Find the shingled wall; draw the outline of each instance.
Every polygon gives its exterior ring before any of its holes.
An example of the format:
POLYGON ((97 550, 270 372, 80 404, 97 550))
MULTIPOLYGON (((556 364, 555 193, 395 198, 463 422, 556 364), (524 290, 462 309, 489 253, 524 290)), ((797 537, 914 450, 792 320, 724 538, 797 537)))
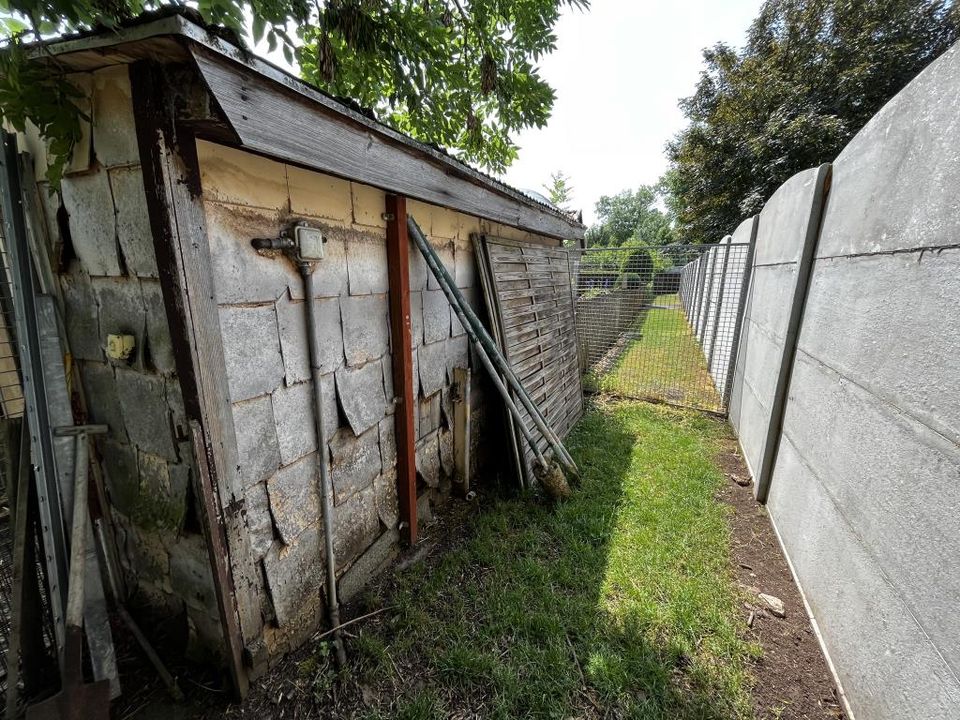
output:
POLYGON ((84 102, 93 122, 87 125, 58 192, 51 194, 46 179, 46 154, 35 131, 20 137, 20 146, 32 154, 43 218, 31 218, 47 241, 61 296, 61 309, 72 358, 76 365, 91 421, 109 425, 109 434, 97 444, 115 524, 118 554, 134 604, 155 609, 166 617, 186 617, 192 649, 217 648, 221 635, 205 542, 190 499, 194 461, 162 296, 147 210, 126 65, 71 76, 72 81, 87 95, 84 102), (133 334, 137 346, 129 360, 109 360, 105 351, 108 334, 133 334))
MULTIPOLYGON (((283 653, 323 621, 323 539, 302 282, 293 264, 285 257, 254 251, 250 241, 256 237, 276 237, 291 221, 303 219, 322 229, 327 239, 324 258, 317 267, 317 303, 325 411, 336 515, 335 549, 342 596, 349 598, 370 575, 392 558, 398 546, 397 476, 386 246, 385 195, 373 188, 283 164, 225 146, 200 141, 198 151, 217 302, 253 551, 263 568, 267 624, 264 639, 268 655, 283 653)), ((429 519, 435 505, 449 493, 453 462, 452 368, 471 366, 468 339, 419 253, 413 248, 410 270, 417 464, 421 519, 429 519)), ((473 306, 483 313, 470 232, 486 232, 530 242, 557 242, 410 200, 407 209, 424 230, 473 306)), ((471 398, 474 472, 483 447, 497 429, 488 422, 488 408, 476 383, 471 398)))

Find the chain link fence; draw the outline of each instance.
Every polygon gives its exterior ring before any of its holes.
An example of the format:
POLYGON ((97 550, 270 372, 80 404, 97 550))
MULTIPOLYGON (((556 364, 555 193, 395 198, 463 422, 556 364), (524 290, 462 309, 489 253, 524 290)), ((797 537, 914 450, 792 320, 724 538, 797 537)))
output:
POLYGON ((575 264, 578 348, 585 375, 585 389, 725 414, 727 404, 726 396, 739 332, 740 300, 748 279, 750 245, 726 242, 712 245, 624 246, 613 248, 592 248, 579 251, 575 264))

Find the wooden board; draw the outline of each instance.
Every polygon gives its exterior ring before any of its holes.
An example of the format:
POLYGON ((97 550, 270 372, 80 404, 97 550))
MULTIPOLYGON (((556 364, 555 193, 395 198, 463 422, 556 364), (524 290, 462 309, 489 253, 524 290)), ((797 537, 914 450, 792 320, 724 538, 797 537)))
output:
MULTIPOLYGON (((583 398, 577 348, 571 269, 568 250, 561 247, 546 247, 483 235, 477 245, 481 248, 482 262, 489 274, 492 291, 488 300, 488 310, 495 328, 497 341, 534 403, 560 438, 565 438, 582 414, 583 398)), ((525 410, 520 407, 524 423, 538 442, 541 452, 547 453, 548 445, 525 410)), ((517 434, 523 454, 524 474, 532 479, 533 450, 517 434)))
POLYGON ((554 238, 582 238, 584 226, 561 213, 446 156, 370 122, 351 116, 302 85, 291 86, 278 82, 206 48, 191 45, 191 52, 207 87, 245 149, 300 166, 376 187, 382 190, 554 238))

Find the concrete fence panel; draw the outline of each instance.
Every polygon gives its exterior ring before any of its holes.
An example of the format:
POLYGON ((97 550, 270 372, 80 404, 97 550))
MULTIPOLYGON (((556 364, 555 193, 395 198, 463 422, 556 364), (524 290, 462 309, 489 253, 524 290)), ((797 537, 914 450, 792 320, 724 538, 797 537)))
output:
POLYGON ((823 168, 805 170, 794 176, 778 189, 760 213, 756 235, 751 282, 739 345, 738 362, 732 393, 736 400, 736 411, 730 416, 738 433, 747 463, 754 477, 759 478, 771 447, 770 428, 778 411, 778 388, 783 384, 783 359, 798 288, 798 280, 803 280, 801 262, 808 245, 815 205, 822 199, 824 180, 823 168))
POLYGON ((960 615, 956 611, 960 582, 955 559, 960 556, 960 308, 960 151, 956 100, 960 79, 960 49, 955 47, 932 65, 872 119, 837 159, 811 279, 768 505, 855 715, 862 718, 960 718, 960 615))

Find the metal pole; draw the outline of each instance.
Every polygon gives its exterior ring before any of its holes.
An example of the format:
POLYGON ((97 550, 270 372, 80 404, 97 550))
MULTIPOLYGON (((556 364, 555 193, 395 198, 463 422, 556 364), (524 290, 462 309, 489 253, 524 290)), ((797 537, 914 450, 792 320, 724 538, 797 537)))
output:
POLYGON ((335 531, 334 516, 333 490, 327 465, 328 456, 327 443, 323 413, 323 399, 320 362, 321 348, 317 330, 317 322, 315 306, 314 263, 301 262, 297 264, 303 280, 309 352, 314 399, 314 416, 318 447, 318 461, 320 478, 326 565, 326 585, 328 609, 337 661, 341 668, 346 667, 346 657, 340 630, 340 621, 333 536, 335 531))

